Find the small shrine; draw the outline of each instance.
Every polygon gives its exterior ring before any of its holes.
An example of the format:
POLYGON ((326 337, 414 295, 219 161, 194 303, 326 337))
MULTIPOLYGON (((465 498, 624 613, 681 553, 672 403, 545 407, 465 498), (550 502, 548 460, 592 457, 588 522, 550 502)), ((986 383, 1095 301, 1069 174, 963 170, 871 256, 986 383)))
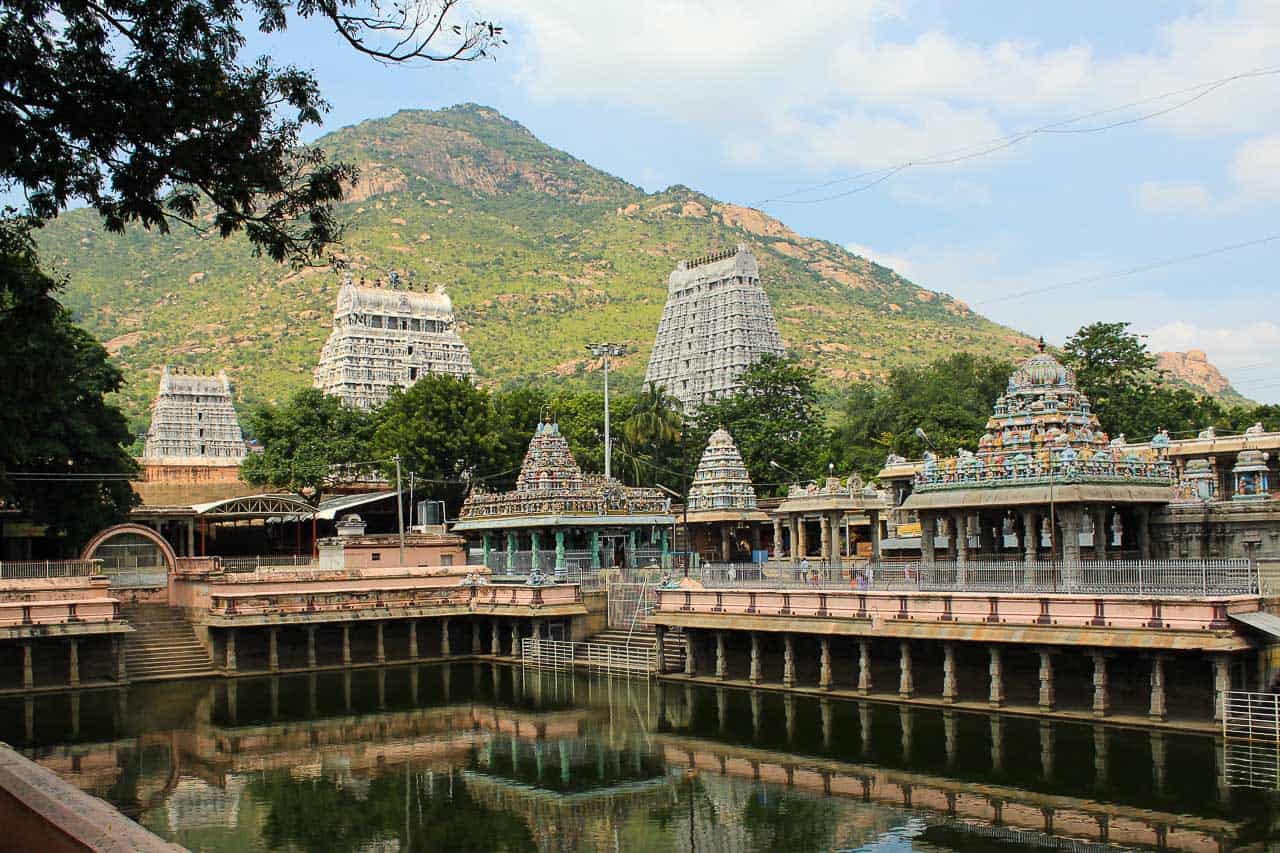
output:
POLYGON ((659 490, 626 486, 617 480, 582 473, 557 423, 548 416, 538 425, 528 447, 513 491, 489 492, 481 485, 474 486, 464 503, 453 531, 480 536, 484 563, 497 572, 524 573, 554 569, 558 576, 572 569, 658 564, 669 555, 672 517, 669 499, 659 490))
POLYGON ((1261 450, 1249 449, 1240 452, 1232 469, 1235 486, 1232 501, 1253 501, 1269 499, 1269 469, 1268 464, 1269 454, 1261 450))
POLYGON ((757 497, 742 457, 729 432, 721 427, 711 435, 694 476, 687 499, 686 521, 692 549, 704 558, 729 562, 755 562, 762 556, 761 541, 762 528, 768 520, 767 514, 757 508, 757 497))
POLYGON ((1147 559, 1150 555, 1149 515, 1152 509, 1175 499, 1173 466, 1167 457, 1169 438, 1163 430, 1144 446, 1129 445, 1124 436, 1109 437, 1101 427, 1087 396, 1078 389, 1075 373, 1047 352, 1041 339, 1038 351, 1011 373, 1005 393, 997 398, 976 452, 961 449, 957 455, 943 460, 928 452, 902 507, 919 513, 923 560, 932 561, 935 535, 946 538, 950 558, 961 561, 980 555, 999 556, 1013 537, 1026 562, 1034 562, 1047 543, 1049 559, 1079 560, 1083 534, 1098 560, 1113 552, 1147 559))
POLYGON ((808 563, 841 567, 847 560, 860 559, 879 560, 883 532, 883 515, 888 506, 883 494, 864 483, 856 473, 846 478, 830 476, 820 483, 793 484, 773 515, 776 559, 782 559, 785 545, 786 558, 797 564, 808 563), (812 526, 818 527, 816 541, 812 534, 812 526), (813 544, 818 544, 817 554, 813 553, 813 544))

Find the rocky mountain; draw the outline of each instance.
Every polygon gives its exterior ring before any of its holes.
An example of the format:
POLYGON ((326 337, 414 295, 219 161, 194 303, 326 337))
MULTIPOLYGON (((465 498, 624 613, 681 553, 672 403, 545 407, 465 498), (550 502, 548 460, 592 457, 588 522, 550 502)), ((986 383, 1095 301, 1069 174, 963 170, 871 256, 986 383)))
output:
POLYGON ((1157 369, 1163 373, 1166 379, 1176 385, 1180 385, 1198 393, 1207 394, 1231 405, 1242 405, 1252 403, 1232 387, 1227 377, 1208 360, 1205 351, 1193 349, 1185 352, 1170 351, 1157 353, 1157 369))
MULTIPOLYGON (((721 202, 681 185, 651 195, 539 141, 525 128, 487 107, 464 105, 438 111, 407 111, 333 132, 317 142, 334 155, 361 165, 362 178, 339 211, 348 226, 340 252, 355 273, 375 277, 394 269, 422 286, 446 285, 482 382, 492 385, 528 380, 585 382, 594 368, 583 345, 590 340, 615 340, 632 348, 618 366, 620 385, 639 386, 663 307, 668 274, 679 260, 744 243, 754 250, 785 341, 791 350, 820 368, 830 386, 884 376, 890 368, 966 349, 1010 358, 1032 349, 1028 337, 991 322, 945 294, 930 291, 831 242, 805 237, 757 210, 721 202)), ((241 406, 279 398, 307 384, 328 330, 340 277, 329 268, 290 269, 253 256, 244 241, 178 229, 168 236, 133 230, 122 236, 107 234, 90 211, 72 211, 40 234, 43 261, 70 277, 65 299, 78 319, 103 340, 128 379, 123 403, 140 428, 164 362, 231 374, 241 406)))

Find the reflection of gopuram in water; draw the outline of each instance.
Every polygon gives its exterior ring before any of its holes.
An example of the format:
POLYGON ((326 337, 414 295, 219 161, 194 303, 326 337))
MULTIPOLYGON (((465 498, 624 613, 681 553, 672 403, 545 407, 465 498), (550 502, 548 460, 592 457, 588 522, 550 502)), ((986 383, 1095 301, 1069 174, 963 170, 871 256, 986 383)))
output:
MULTIPOLYGON (((199 849, 442 849, 575 850, 582 849, 817 850, 895 840, 929 849, 989 847, 997 841, 1032 845, 1226 851, 1251 841, 1260 819, 1256 792, 1226 788, 1221 745, 1204 736, 941 710, 903 708, 875 703, 540 672, 494 664, 448 664, 303 674, 211 684, 192 690, 166 686, 38 697, 26 754, 172 840, 199 849), (80 739, 65 740, 72 711, 80 739)), ((0 703, 0 738, 22 731, 23 700, 0 703)))

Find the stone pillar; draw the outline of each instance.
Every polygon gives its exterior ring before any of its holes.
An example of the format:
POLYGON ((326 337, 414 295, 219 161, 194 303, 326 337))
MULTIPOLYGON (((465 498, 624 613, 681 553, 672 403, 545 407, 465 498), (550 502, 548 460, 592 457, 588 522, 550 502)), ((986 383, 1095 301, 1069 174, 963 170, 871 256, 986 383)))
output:
MULTIPOLYGON (((878 510, 869 510, 868 512, 871 523, 871 560, 873 564, 878 564, 881 558, 881 540, 880 515, 878 510)), ((851 542, 850 547, 850 557, 854 556, 851 542)))
POLYGON ((1023 525, 1023 537, 1024 561, 1028 564, 1035 564, 1038 560, 1038 551, 1041 533, 1038 521, 1038 512, 1033 509, 1024 509, 1022 513, 1023 525))
POLYGON ((1092 656, 1093 660, 1093 714, 1099 718, 1107 715, 1109 708, 1109 690, 1107 674, 1107 662, 1105 654, 1100 651, 1095 651, 1092 656))
POLYGON ((408 625, 408 653, 409 659, 414 660, 418 659, 419 655, 419 648, 417 627, 418 623, 417 620, 409 620, 408 625))
POLYGON ((1061 528, 1062 551, 1065 579, 1070 583, 1074 583, 1081 555, 1079 540, 1082 525, 1080 508, 1076 506, 1068 506, 1060 509, 1057 514, 1058 521, 1061 528))
POLYGON ((820 666, 819 679, 819 687, 822 689, 831 689, 832 683, 832 670, 830 646, 830 638, 825 636, 820 639, 820 653, 819 662, 820 666))
POLYGON ((483 564, 488 568, 490 563, 491 546, 490 533, 486 531, 482 533, 482 556, 483 564))
POLYGON ((773 520, 774 560, 780 560, 783 556, 783 544, 782 521, 780 516, 774 516, 773 520))
POLYGON ((900 640, 900 671, 899 696, 903 698, 911 698, 914 693, 910 642, 906 640, 900 640))
POLYGON ((593 529, 590 538, 591 560, 590 564, 591 568, 596 569, 601 568, 600 549, 600 536, 599 531, 593 529))
POLYGON ((510 654, 513 659, 518 659, 520 656, 520 632, 518 619, 512 619, 510 629, 510 654))
MULTIPOLYGON (((968 516, 963 510, 953 514, 951 521, 953 529, 952 537, 955 559, 958 564, 964 564, 968 562, 969 558, 968 531, 968 516)), ((964 580, 959 580, 962 585, 964 580)))
POLYGON ((819 559, 824 562, 831 562, 831 557, 832 549, 831 542, 832 538, 831 533, 831 518, 829 514, 825 513, 821 513, 818 517, 820 540, 819 559))
POLYGON ((531 531, 530 535, 531 539, 531 547, 530 570, 537 569, 541 570, 540 539, 540 532, 536 529, 531 531))
POLYGON ((1047 649, 1039 649, 1039 688, 1038 707, 1043 712, 1052 712, 1055 704, 1055 695, 1051 651, 1047 649))
POLYGON ((236 650, 236 629, 230 628, 226 630, 225 645, 225 668, 231 672, 235 672, 238 668, 236 650))
POLYGON ((471 653, 474 655, 480 655, 482 646, 481 633, 480 625, 478 620, 471 621, 471 653))
POLYGON ((957 699, 957 690, 955 656, 955 648, 953 643, 944 643, 942 698, 945 703, 954 703, 957 699))
POLYGON ((935 550, 936 546, 935 535, 935 516, 932 512, 920 511, 918 515, 921 527, 921 562, 926 565, 934 564, 935 560, 935 550))
MULTIPOLYGON (((831 564, 836 567, 841 567, 843 563, 842 532, 841 529, 843 525, 843 513, 833 513, 831 517, 831 564)), ((852 550, 852 543, 850 543, 850 550, 852 550)))
POLYGON ((450 621, 448 617, 444 617, 441 621, 441 656, 448 657, 452 655, 450 632, 450 621))
POLYGON ((562 578, 568 573, 569 565, 565 558, 564 551, 564 528, 556 527, 556 577, 562 578))
POLYGON ((666 628, 662 625, 655 625, 655 652, 656 656, 655 665, 655 671, 659 674, 665 673, 665 644, 666 628))
POLYGON ((342 647, 343 665, 350 666, 352 662, 351 646, 350 639, 350 624, 343 624, 342 629, 342 647))
POLYGON ((1108 532, 1107 527, 1107 520, 1108 514, 1107 507, 1095 504, 1091 509, 1093 521, 1093 546, 1095 559, 1101 561, 1107 559, 1108 532))
POLYGON ((864 695, 869 693, 872 686, 872 681, 870 663, 870 641, 864 639, 858 641, 859 649, 859 673, 857 687, 858 692, 864 695))
POLYGON ((123 682, 127 680, 127 665, 123 642, 117 637, 112 637, 112 648, 116 666, 116 677, 118 682, 123 682))
POLYGON ((693 646, 693 628, 684 628, 684 675, 698 675, 698 662, 693 646))
POLYGON ((993 708, 1003 707, 1004 701, 1002 651, 999 646, 991 645, 989 649, 989 705, 993 708))
POLYGON ((278 636, 279 628, 275 626, 268 627, 269 651, 269 656, 268 667, 270 671, 275 672, 279 670, 279 665, 278 636))
POLYGON ((716 645, 716 678, 720 680, 725 680, 727 676, 727 665, 724 632, 717 630, 715 633, 716 645))
POLYGON ((499 625, 496 619, 491 621, 491 639, 490 652, 491 656, 496 657, 500 656, 501 652, 500 633, 499 625))
POLYGON ((787 633, 784 636, 784 661, 783 684, 787 687, 794 686, 795 680, 794 635, 787 633))
POLYGON ((808 554, 806 521, 804 515, 795 516, 797 528, 797 559, 804 559, 808 554))
POLYGON ((730 523, 726 522, 720 524, 721 554, 721 561, 727 563, 733 561, 734 557, 734 552, 732 540, 732 529, 730 523))
POLYGON ((517 534, 514 532, 507 533, 507 554, 506 567, 509 572, 514 572, 516 567, 518 548, 517 534))
POLYGON ((1154 721, 1163 721, 1167 719, 1165 687, 1164 657, 1160 655, 1154 655, 1151 662, 1149 718, 1154 721))
POLYGON ((1225 695, 1230 689, 1229 657, 1223 653, 1213 656, 1214 718, 1215 722, 1221 722, 1223 718, 1225 695))
POLYGON ((759 634, 756 632, 751 632, 750 637, 751 642, 750 647, 750 662, 749 681, 753 684, 759 684, 761 680, 761 663, 759 634))
POLYGON ((186 523, 186 556, 195 556, 195 528, 194 519, 188 519, 186 523))
POLYGON ((313 625, 306 626, 307 640, 307 653, 308 667, 314 670, 317 666, 317 659, 316 636, 317 627, 313 625))
POLYGON ((72 637, 69 641, 69 683, 71 687, 78 687, 80 683, 80 672, 78 646, 78 639, 72 637))
POLYGON ((385 651, 384 634, 385 623, 382 621, 376 621, 376 655, 375 659, 377 663, 385 663, 386 659, 385 651))

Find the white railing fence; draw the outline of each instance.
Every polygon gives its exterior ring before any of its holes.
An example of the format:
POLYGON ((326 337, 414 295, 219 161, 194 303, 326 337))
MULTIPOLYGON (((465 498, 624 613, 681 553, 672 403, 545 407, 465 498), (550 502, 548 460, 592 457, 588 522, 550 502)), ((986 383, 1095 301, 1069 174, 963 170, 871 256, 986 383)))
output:
POLYGON ((1272 791, 1280 790, 1280 694, 1239 691, 1227 691, 1222 698, 1223 746, 1223 767, 1227 784, 1234 787, 1259 788, 1272 791))
POLYGON ((1247 559, 1216 560, 1070 561, 1023 563, 978 561, 958 562, 881 562, 846 568, 818 565, 807 567, 783 564, 719 564, 698 569, 690 574, 707 586, 758 588, 806 587, 884 590, 1011 592, 1078 594, 1257 595, 1259 590, 1257 572, 1247 559))
POLYGON ((618 645, 549 640, 529 637, 521 642, 521 658, 524 665, 538 668, 563 669, 585 668, 589 671, 612 674, 641 675, 652 674, 656 669, 656 651, 652 644, 622 646, 618 645))
POLYGON ((102 560, 90 560, 46 561, 0 561, 0 580, 18 580, 87 577, 103 574, 102 560))
POLYGON ((638 624, 643 625, 646 617, 652 613, 656 604, 655 585, 646 581, 635 582, 625 581, 613 581, 608 583, 607 621, 609 628, 631 630, 638 624))
POLYGON ((223 571, 235 573, 246 572, 257 572, 267 569, 280 568, 311 567, 317 565, 317 559, 310 555, 264 555, 244 557, 223 557, 218 559, 223 571))

